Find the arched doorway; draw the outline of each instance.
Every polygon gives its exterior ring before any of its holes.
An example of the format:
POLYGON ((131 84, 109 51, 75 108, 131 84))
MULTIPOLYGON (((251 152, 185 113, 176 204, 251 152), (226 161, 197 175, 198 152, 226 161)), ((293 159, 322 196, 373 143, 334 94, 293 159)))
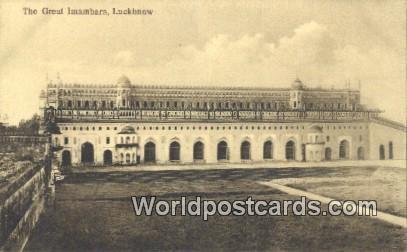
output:
POLYGON ((349 142, 347 140, 343 140, 340 142, 339 149, 339 158, 342 159, 349 159, 349 142))
POLYGON ((241 145, 240 152, 241 156, 240 154, 242 160, 250 160, 251 156, 250 149, 250 142, 246 141, 243 141, 241 145))
POLYGON ((81 150, 81 162, 85 164, 85 163, 89 164, 94 162, 94 149, 92 144, 88 142, 87 142, 83 144, 82 143, 81 150))
POLYGON ((170 161, 179 161, 180 159, 180 144, 177 142, 175 141, 170 144, 169 157, 170 161))
POLYGON ((105 150, 103 156, 103 161, 104 165, 112 165, 112 152, 109 150, 105 150))
POLYGON ((130 153, 127 153, 126 156, 126 164, 130 164, 131 162, 131 157, 130 153))
POLYGON ((203 160, 204 158, 204 144, 201 142, 199 141, 195 143, 193 147, 193 159, 196 160, 203 160))
POLYGON ((272 142, 270 141, 266 141, 263 146, 263 159, 273 159, 273 149, 272 142))
POLYGON ((327 147, 326 149, 325 147, 325 153, 324 157, 325 155, 325 160, 332 160, 332 152, 331 148, 327 147))
POLYGON ((285 152, 286 160, 295 160, 295 145, 294 141, 291 140, 287 142, 285 148, 285 152))
POLYGON ((380 145, 379 150, 379 156, 380 160, 384 160, 385 158, 385 150, 384 145, 380 145))
POLYGON ((389 150, 389 154, 388 158, 391 159, 393 159, 393 143, 390 141, 388 145, 389 150))
POLYGON ((222 141, 218 143, 217 148, 217 160, 227 160, 229 159, 228 154, 228 146, 226 142, 224 141, 222 141))
POLYGON ((365 159, 364 154, 364 149, 363 147, 359 147, 357 151, 357 154, 358 160, 363 160, 365 159))
POLYGON ((144 162, 154 162, 156 161, 155 148, 155 144, 153 142, 149 142, 145 144, 144 149, 144 162))
POLYGON ((66 150, 65 149, 62 153, 62 159, 61 166, 64 167, 71 166, 71 155, 70 151, 66 150))

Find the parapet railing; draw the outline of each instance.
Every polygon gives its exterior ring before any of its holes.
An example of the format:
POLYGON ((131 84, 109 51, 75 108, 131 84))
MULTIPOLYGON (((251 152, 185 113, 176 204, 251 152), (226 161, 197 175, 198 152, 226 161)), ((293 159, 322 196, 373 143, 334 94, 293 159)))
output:
POLYGON ((277 111, 255 110, 208 110, 204 111, 200 110, 132 110, 128 109, 116 110, 60 110, 55 110, 55 118, 56 122, 87 121, 152 121, 217 121, 266 121, 280 122, 301 121, 343 121, 368 120, 378 118, 380 111, 376 110, 356 111, 277 111))
POLYGON ((48 138, 47 136, 39 135, 31 135, 33 136, 27 135, 15 135, 11 133, 13 132, 5 133, 0 132, 0 143, 20 143, 18 142, 25 143, 39 143, 44 144, 48 142, 48 138))

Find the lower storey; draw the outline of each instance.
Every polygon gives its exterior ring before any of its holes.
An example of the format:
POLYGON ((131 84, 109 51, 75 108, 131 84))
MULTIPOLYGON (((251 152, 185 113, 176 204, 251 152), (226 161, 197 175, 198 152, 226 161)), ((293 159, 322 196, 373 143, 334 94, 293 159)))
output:
POLYGON ((368 122, 314 123, 308 122, 286 123, 218 123, 158 123, 98 123, 94 124, 78 123, 68 123, 60 125, 62 134, 53 136, 54 145, 64 147, 56 154, 62 166, 87 164, 102 165, 110 165, 114 164, 129 165, 149 163, 165 164, 172 163, 219 163, 230 162, 234 163, 280 161, 307 161, 342 160, 383 159, 396 159, 404 153, 405 145, 398 141, 399 137, 391 134, 380 139, 374 138, 374 133, 370 132, 370 126, 368 122))

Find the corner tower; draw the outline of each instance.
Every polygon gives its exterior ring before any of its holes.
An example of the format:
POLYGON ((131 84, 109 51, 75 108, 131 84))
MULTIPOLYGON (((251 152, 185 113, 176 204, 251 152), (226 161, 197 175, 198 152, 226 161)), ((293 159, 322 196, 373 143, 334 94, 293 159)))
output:
POLYGON ((297 78, 292 84, 292 89, 290 93, 290 105, 291 109, 296 110, 300 110, 303 108, 304 108, 302 101, 302 93, 304 89, 304 85, 301 80, 297 78))
POLYGON ((117 84, 117 90, 116 107, 119 108, 126 108, 130 107, 131 101, 130 102, 131 96, 131 90, 132 86, 130 81, 129 78, 124 75, 123 75, 118 79, 117 84))

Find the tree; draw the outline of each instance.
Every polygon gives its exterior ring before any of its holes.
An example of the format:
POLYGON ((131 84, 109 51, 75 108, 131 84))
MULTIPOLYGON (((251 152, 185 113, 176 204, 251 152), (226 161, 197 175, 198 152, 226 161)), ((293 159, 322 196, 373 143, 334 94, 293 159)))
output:
POLYGON ((28 120, 21 120, 18 126, 18 131, 26 135, 37 135, 39 132, 40 125, 41 121, 40 116, 36 114, 34 114, 32 118, 28 120))

